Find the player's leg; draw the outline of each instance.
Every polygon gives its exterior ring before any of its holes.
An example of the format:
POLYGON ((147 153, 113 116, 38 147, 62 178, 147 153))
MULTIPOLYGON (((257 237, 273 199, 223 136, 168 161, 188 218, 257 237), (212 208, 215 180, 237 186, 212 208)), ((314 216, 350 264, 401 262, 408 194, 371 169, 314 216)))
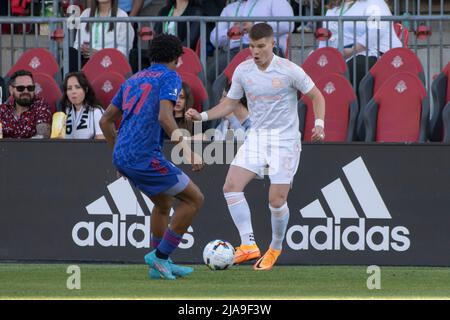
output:
POLYGON ((270 270, 273 266, 281 253, 283 240, 284 240, 290 214, 287 202, 287 198, 296 172, 298 168, 300 158, 301 148, 300 140, 295 139, 287 141, 274 143, 270 149, 270 155, 268 156, 269 168, 269 177, 271 181, 271 185, 269 191, 269 208, 271 212, 272 240, 268 251, 258 260, 254 266, 254 270, 270 270))
MULTIPOLYGON (((169 257, 178 246, 182 239, 183 235, 191 224, 194 217, 203 203, 203 196, 198 187, 183 174, 180 182, 181 188, 175 186, 164 193, 150 197, 156 207, 163 207, 165 212, 170 212, 170 208, 165 207, 169 203, 168 197, 176 196, 180 201, 172 218, 171 224, 167 228, 167 224, 163 225, 167 220, 161 219, 157 221, 157 226, 159 233, 165 225, 165 229, 160 242, 157 248, 145 257, 146 262, 154 269, 158 271, 162 277, 169 279, 174 279, 174 276, 186 276, 192 272, 192 268, 179 266, 173 264, 169 257)), ((154 273, 150 275, 154 278, 154 273)))
POLYGON ((270 270, 273 266, 281 253, 282 249, 282 244, 284 240, 290 215, 287 203, 287 198, 291 185, 289 184, 271 184, 269 191, 269 208, 271 212, 272 240, 269 248, 262 258, 258 260, 254 267, 255 270, 270 270))
POLYGON ((251 213, 244 194, 244 190, 247 184, 255 177, 255 173, 239 166, 231 165, 230 166, 223 188, 224 195, 230 214, 237 229, 238 229, 241 240, 241 245, 236 248, 235 259, 235 264, 237 264, 258 258, 260 255, 260 251, 255 242, 251 220, 251 213))

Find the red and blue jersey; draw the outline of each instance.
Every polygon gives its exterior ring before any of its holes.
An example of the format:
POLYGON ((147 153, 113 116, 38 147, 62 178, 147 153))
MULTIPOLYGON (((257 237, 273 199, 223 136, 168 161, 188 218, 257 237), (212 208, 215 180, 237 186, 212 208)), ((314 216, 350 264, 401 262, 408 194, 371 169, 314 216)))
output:
POLYGON ((118 108, 123 112, 119 133, 116 142, 113 155, 113 161, 115 165, 126 166, 133 166, 147 162, 156 154, 160 154, 162 149, 164 134, 158 119, 161 100, 169 100, 175 103, 181 90, 181 79, 175 71, 168 68, 162 64, 155 64, 150 67, 134 75, 125 82, 112 100, 112 104, 118 108))

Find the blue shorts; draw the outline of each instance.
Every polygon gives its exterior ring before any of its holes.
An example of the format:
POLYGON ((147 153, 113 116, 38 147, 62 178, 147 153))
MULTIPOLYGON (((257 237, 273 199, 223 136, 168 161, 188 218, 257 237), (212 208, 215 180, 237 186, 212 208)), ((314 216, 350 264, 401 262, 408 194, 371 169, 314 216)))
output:
POLYGON ((190 180, 188 176, 172 163, 164 158, 161 154, 154 154, 149 161, 144 161, 133 166, 120 165, 115 163, 117 170, 125 177, 129 179, 132 184, 148 196, 154 196, 162 193, 173 196, 183 191, 187 186, 190 180))

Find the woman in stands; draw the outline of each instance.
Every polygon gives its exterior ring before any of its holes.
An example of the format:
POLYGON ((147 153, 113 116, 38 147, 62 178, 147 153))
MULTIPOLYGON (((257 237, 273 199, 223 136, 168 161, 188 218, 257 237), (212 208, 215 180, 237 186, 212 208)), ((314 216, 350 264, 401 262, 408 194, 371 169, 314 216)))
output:
MULTIPOLYGON (((156 34, 167 33, 178 36, 182 42, 183 46, 188 47, 195 50, 200 34, 200 22, 189 22, 189 35, 186 21, 178 23, 174 22, 155 23, 155 30, 156 34)), ((172 17, 183 16, 202 16, 203 12, 200 0, 168 0, 166 5, 159 11, 158 16, 172 17)))
POLYGON ((188 109, 193 107, 194 103, 194 99, 190 88, 184 81, 182 84, 182 89, 179 95, 173 111, 174 111, 174 117, 177 124, 180 129, 184 129, 188 131, 191 137, 193 134, 193 122, 185 118, 185 114, 188 109))
MULTIPOLYGON (((80 27, 76 35, 74 44, 70 51, 70 72, 78 71, 82 68, 78 64, 78 54, 81 54, 81 59, 82 65, 93 55, 98 51, 104 48, 114 48, 120 51, 127 57, 133 45, 134 33, 133 26, 129 23, 121 22, 99 23, 81 23, 80 27)), ((112 18, 119 17, 128 17, 127 13, 118 8, 118 0, 93 0, 88 8, 83 11, 80 18, 93 17, 108 17, 112 18)))
POLYGON ((350 74, 350 81, 353 82, 353 72, 354 58, 356 61, 356 91, 358 88, 359 83, 366 73, 376 62, 380 55, 392 48, 401 47, 402 45, 395 32, 392 22, 388 21, 377 23, 378 17, 385 16, 391 16, 392 14, 388 6, 384 0, 331 0, 326 15, 331 17, 344 16, 367 16, 368 19, 356 22, 356 31, 352 20, 343 23, 343 35, 338 34, 338 23, 335 21, 328 22, 328 28, 332 34, 331 38, 327 41, 321 41, 318 47, 331 46, 337 48, 339 47, 339 37, 343 37, 343 55, 347 62, 350 74), (366 59, 368 68, 366 71, 366 59))
POLYGON ((96 98, 95 93, 85 75, 81 72, 68 73, 63 84, 63 97, 61 102, 62 110, 67 114, 66 127, 66 139, 105 139, 99 124, 100 119, 103 113, 103 110, 96 98))

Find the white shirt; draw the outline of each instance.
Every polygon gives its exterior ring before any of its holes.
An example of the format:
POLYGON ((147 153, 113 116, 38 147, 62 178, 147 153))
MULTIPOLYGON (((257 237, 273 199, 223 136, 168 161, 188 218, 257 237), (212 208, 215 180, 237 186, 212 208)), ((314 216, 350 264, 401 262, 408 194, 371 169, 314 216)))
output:
MULTIPOLYGON (((239 0, 228 5, 221 11, 221 17, 256 17, 263 16, 272 17, 293 16, 293 10, 287 0, 249 0, 245 1, 239 0)), ((228 42, 228 30, 233 26, 233 22, 219 22, 212 31, 210 37, 210 41, 216 48, 225 46, 228 42), (216 28, 218 31, 218 40, 216 36, 216 28)), ((273 28, 275 36, 275 43, 285 52, 287 45, 287 37, 289 33, 293 31, 294 25, 293 23, 289 24, 289 22, 280 22, 277 30, 277 23, 268 21, 268 22, 273 28)), ((249 44, 249 38, 247 33, 241 39, 233 40, 230 39, 230 50, 240 46, 241 40, 243 44, 249 44)))
MULTIPOLYGON (((102 45, 103 33, 105 34, 104 44, 104 48, 116 48, 126 56, 132 48, 134 36, 134 31, 132 25, 129 23, 118 22, 120 23, 115 23, 115 27, 113 31, 109 31, 109 23, 104 24, 103 31, 100 23, 92 23, 90 26, 90 32, 86 32, 86 23, 81 23, 78 31, 76 35, 73 47, 77 50, 80 45, 80 49, 84 42, 90 43, 92 49, 99 50, 103 49, 102 45), (127 49, 127 27, 128 29, 128 52, 127 49), (90 41, 90 33, 92 33, 92 44, 90 41), (116 46, 115 43, 115 36, 116 38, 116 46)), ((117 17, 128 17, 127 13, 119 8, 117 12, 117 17)), ((89 17, 90 13, 90 8, 84 10, 80 17, 83 18, 89 17)))
MULTIPOLYGON (((378 34, 376 16, 391 16, 392 14, 384 0, 361 0, 356 2, 349 8, 350 3, 346 3, 343 10, 343 16, 363 16, 374 17, 368 21, 360 21, 356 22, 356 39, 354 39, 354 21, 343 22, 343 46, 349 46, 358 43, 366 47, 366 39, 368 36, 368 56, 378 56, 378 34), (366 33, 366 22, 368 27, 368 33, 366 33)), ((392 48, 403 46, 395 32, 393 25, 390 27, 390 21, 380 22, 380 29, 379 33, 380 37, 379 51, 383 53, 390 49, 390 32, 392 36, 392 48)), ((331 31, 332 35, 328 42, 328 46, 338 48, 339 43, 338 24, 337 21, 328 22, 328 29, 331 31)), ((341 11, 340 5, 327 11, 326 16, 339 16, 341 11)), ((326 41, 321 41, 318 47, 326 47, 326 41)), ((357 54, 366 55, 366 50, 365 50, 357 54)), ((323 24, 326 28, 326 23, 323 24)))
POLYGON ((278 134, 280 140, 293 139, 297 139, 300 135, 299 131, 298 106, 297 90, 306 95, 315 85, 311 78, 305 73, 303 69, 294 63, 286 59, 274 55, 272 61, 265 71, 262 71, 258 68, 253 59, 242 62, 236 69, 233 75, 232 84, 227 96, 228 98, 237 100, 242 98, 245 91, 247 99, 251 123, 249 134, 268 135, 278 134))
POLYGON ((102 131, 100 127, 99 122, 103 112, 100 108, 90 108, 88 113, 88 109, 83 106, 80 112, 76 112, 75 108, 71 107, 66 109, 67 118, 66 123, 66 139, 94 139, 96 135, 103 135, 102 131))

